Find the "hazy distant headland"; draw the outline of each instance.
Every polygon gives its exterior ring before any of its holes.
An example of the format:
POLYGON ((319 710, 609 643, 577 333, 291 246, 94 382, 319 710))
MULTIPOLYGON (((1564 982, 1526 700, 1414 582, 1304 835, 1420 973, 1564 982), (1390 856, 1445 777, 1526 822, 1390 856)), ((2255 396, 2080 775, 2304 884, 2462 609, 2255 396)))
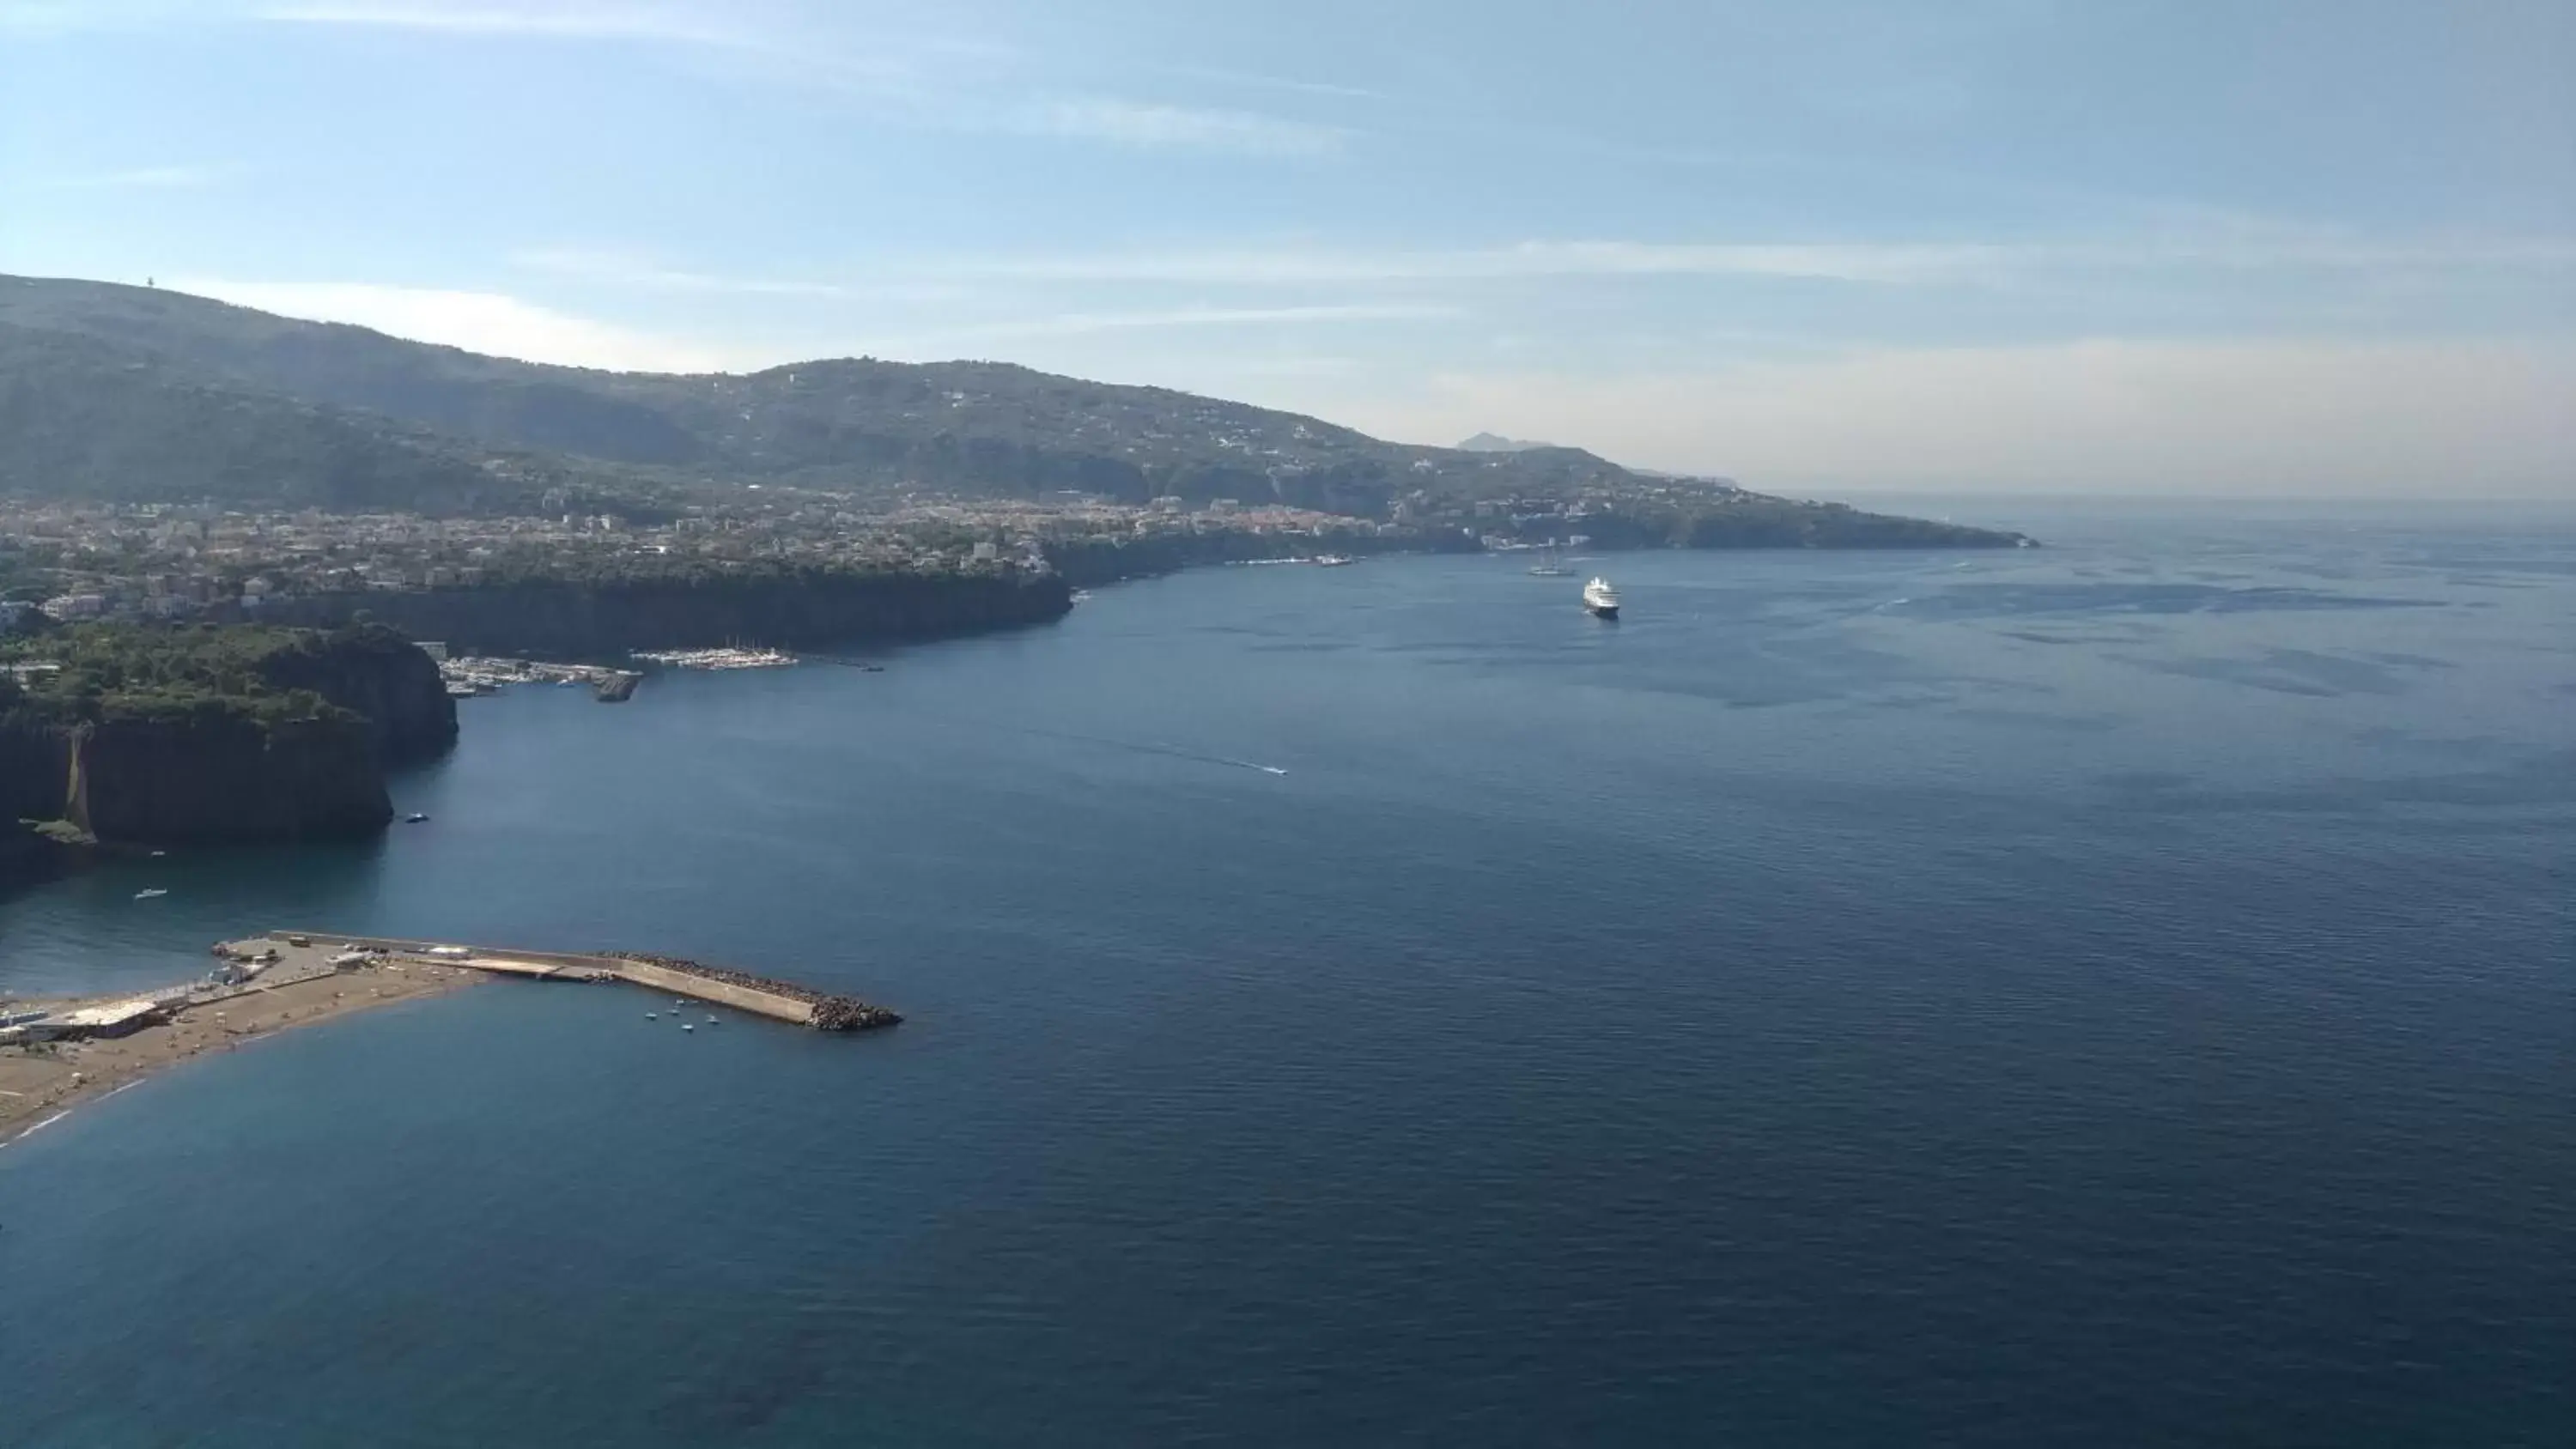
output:
MULTIPOLYGON (((601 513, 646 523, 744 503, 755 485, 837 497, 862 510, 934 495, 967 501, 1084 498, 1112 504, 1295 508, 1393 526, 1476 523, 1574 506, 1591 516, 1688 515, 1667 541, 1688 544, 1754 496, 1726 481, 1640 474, 1581 450, 1481 436, 1460 449, 1389 443, 1317 419, 1157 388, 1105 385, 995 362, 897 363, 862 358, 808 361, 743 375, 612 373, 492 358, 346 326, 296 321, 177 293, 83 281, 0 278, 0 493, 100 500, 177 501, 452 517, 601 513)), ((1801 546, 1884 542, 1817 505, 1762 502, 1807 511, 1801 546)), ((1946 547, 2013 542, 2014 536, 1924 524, 1916 540, 1946 547)))

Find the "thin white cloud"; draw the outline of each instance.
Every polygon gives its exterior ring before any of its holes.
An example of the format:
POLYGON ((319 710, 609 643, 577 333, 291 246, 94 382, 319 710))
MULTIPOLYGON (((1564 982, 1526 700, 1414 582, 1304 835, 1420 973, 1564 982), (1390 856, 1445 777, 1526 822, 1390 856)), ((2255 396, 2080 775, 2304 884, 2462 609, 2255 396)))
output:
MULTIPOLYGON (((415 0, 291 0, 254 11, 256 20, 280 25, 393 30, 454 37, 636 43, 705 51, 762 80, 818 86, 892 107, 899 120, 938 129, 1079 139, 1138 149, 1271 157, 1311 157, 1339 149, 1352 133, 1343 127, 1246 110, 1192 107, 1114 95, 1072 95, 1027 102, 1026 55, 990 41, 905 33, 874 34, 863 43, 784 9, 641 0, 548 0, 544 3, 441 4, 415 0)), ((1341 89, 1327 85, 1238 76, 1234 79, 1329 94, 1341 89)))
POLYGON ((1042 134, 1103 141, 1140 149, 1192 151, 1275 157, 1317 156, 1339 150, 1352 135, 1348 128, 1251 112, 1152 104, 1103 95, 1060 99, 1044 105, 1029 116, 1026 127, 1042 134))
POLYGON ((177 290, 292 317, 362 326, 401 337, 505 357, 601 369, 694 372, 719 370, 752 362, 711 347, 570 315, 500 293, 353 283, 268 282, 179 277, 170 284, 177 290))
POLYGON ((2040 272, 2215 268, 2246 269, 2427 270, 2470 268, 2564 268, 2576 264, 2576 241, 2562 238, 2441 237, 2390 241, 2314 236, 2265 235, 2143 238, 2030 243, 1943 242, 1905 243, 1800 242, 1708 243, 1613 240, 1532 240, 1496 246, 1449 249, 1243 249, 971 259, 937 265, 956 275, 1046 281, 1277 285, 1602 276, 1740 276, 1898 284, 1978 282, 2040 272))
POLYGON ((1454 307, 1415 301, 1266 307, 1186 307, 1156 310, 1075 312, 972 323, 904 337, 881 337, 870 343, 873 350, 884 354, 915 358, 953 357, 982 344, 999 341, 1031 341, 1157 330, 1269 328, 1448 318, 1462 314, 1454 307))
POLYGON ((1196 307, 1145 311, 1069 313, 1039 318, 998 322, 959 329, 947 335, 962 337, 1022 337, 1063 336, 1136 329, 1257 326, 1442 318, 1458 315, 1458 308, 1432 304, 1397 302, 1266 307, 1196 307))
POLYGON ((534 248, 513 253, 508 260, 513 267, 599 284, 663 292, 787 298, 842 302, 938 302, 959 300, 969 289, 954 282, 890 279, 848 283, 794 278, 726 275, 668 267, 635 253, 577 248, 534 248))
POLYGON ((2365 239, 2274 232, 2033 243, 1864 243, 1830 242, 1686 243, 1613 240, 1540 240, 1458 249, 1230 248, 1184 251, 869 260, 864 283, 676 270, 618 252, 535 250, 513 256, 515 265, 604 283, 657 289, 858 300, 943 300, 963 296, 976 284, 1155 285, 1238 288, 1449 284, 1592 278, 1742 277, 1895 286, 2001 286, 2044 276, 2303 270, 2381 276, 2576 270, 2576 240, 2552 237, 2449 237, 2365 239))
POLYGON ((1386 435, 1440 441, 1482 428, 1571 440, 1630 464, 1732 474, 1755 486, 2158 491, 2421 495, 2500 493, 2576 498, 2576 345, 2447 340, 2362 344, 2333 341, 2148 341, 2111 339, 2042 346, 1873 350, 1830 359, 1763 363, 1713 371, 1629 375, 1447 374, 1418 389, 1383 389, 1326 404, 1327 416, 1386 435))
POLYGON ((620 40, 728 48, 766 48, 756 33, 716 18, 721 12, 706 7, 623 3, 570 3, 494 5, 413 3, 377 3, 372 0, 344 0, 340 3, 278 5, 255 11, 255 18, 266 22, 319 26, 392 29, 469 36, 515 36, 585 40, 620 40))
POLYGON ((107 31, 141 30, 170 24, 193 18, 177 0, 0 0, 0 33, 39 37, 107 31))
POLYGON ((172 190, 201 189, 218 185, 238 174, 240 168, 229 164, 175 164, 128 168, 90 174, 56 178, 48 184, 61 189, 88 190, 172 190))
POLYGON ((1182 65, 1166 65, 1153 67, 1154 73, 1228 86, 1268 89, 1308 95, 1357 99, 1377 99, 1380 93, 1367 88, 1339 83, 1289 77, 1217 67, 1182 65))
POLYGON ((469 40, 626 44, 659 47, 689 56, 715 74, 749 85, 807 87, 903 108, 912 119, 938 124, 940 94, 990 85, 1013 53, 991 42, 905 32, 870 33, 861 39, 817 24, 799 11, 744 0, 722 5, 699 0, 547 0, 536 3, 446 5, 409 0, 318 0, 273 5, 254 13, 264 23, 322 28, 377 29, 469 40))

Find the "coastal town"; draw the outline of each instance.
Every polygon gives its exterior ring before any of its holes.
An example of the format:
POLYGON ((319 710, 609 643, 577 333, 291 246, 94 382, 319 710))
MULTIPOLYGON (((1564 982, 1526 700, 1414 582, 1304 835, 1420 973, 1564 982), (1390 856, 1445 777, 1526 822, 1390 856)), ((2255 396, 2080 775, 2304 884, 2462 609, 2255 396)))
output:
MULTIPOLYGON (((608 513, 494 517, 437 517, 408 513, 264 512, 175 503, 116 503, 0 498, 0 632, 49 620, 254 620, 278 602, 304 596, 474 588, 520 578, 576 576, 632 565, 738 567, 760 564, 933 573, 978 569, 1048 571, 1064 554, 1099 545, 1214 542, 1288 558, 1432 544, 1453 549, 1513 548, 1537 541, 1576 542, 1623 501, 1606 488, 1598 497, 1443 502, 1420 492, 1399 497, 1382 520, 1218 498, 1194 505, 1172 496, 1137 505, 1074 494, 1037 501, 914 497, 887 507, 851 496, 750 485, 735 502, 691 504, 667 517, 648 519, 608 513)), ((1675 483, 1704 493, 1710 483, 1675 483)))

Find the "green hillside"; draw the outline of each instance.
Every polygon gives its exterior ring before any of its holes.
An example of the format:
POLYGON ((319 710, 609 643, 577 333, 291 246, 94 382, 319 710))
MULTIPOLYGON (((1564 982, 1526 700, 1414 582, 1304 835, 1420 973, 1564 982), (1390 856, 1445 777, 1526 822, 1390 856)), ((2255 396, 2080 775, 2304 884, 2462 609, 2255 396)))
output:
POLYGON ((1095 383, 996 362, 897 363, 861 358, 802 362, 745 375, 617 373, 526 363, 393 338, 361 328, 296 321, 172 292, 92 282, 0 277, 0 489, 110 498, 183 497, 441 512, 524 512, 552 489, 637 512, 684 492, 725 494, 755 480, 865 495, 926 490, 963 497, 1037 497, 1071 491, 1137 504, 1158 497, 1285 504, 1375 520, 1412 497, 1433 517, 1465 518, 1475 502, 1615 497, 1618 520, 1637 539, 1715 546, 2000 546, 2017 537, 1766 499, 1717 480, 1674 479, 1627 470, 1580 449, 1544 446, 1484 451, 1393 444, 1317 419, 1164 389, 1095 383))

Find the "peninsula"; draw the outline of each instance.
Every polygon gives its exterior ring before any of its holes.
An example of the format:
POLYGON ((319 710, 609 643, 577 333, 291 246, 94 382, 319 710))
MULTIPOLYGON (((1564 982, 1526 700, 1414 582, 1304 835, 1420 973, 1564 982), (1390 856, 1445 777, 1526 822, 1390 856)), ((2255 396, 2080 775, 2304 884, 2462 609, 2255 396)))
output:
MULTIPOLYGON (((397 515, 456 524, 457 558, 421 561, 454 581, 505 562, 488 520, 611 533, 679 557, 935 568, 1110 541, 1183 563, 1239 546, 1175 540, 1290 529, 1366 536, 1416 548, 1585 534, 1599 547, 2010 547, 2023 536, 1764 495, 1726 480, 1631 470, 1579 448, 1524 444, 1504 451, 1394 443, 1311 417, 1162 389, 1097 383, 995 362, 898 363, 868 358, 819 359, 743 374, 611 373, 476 355, 351 327, 296 321, 168 291, 80 281, 0 276, 0 496, 301 516, 397 515)), ((389 561, 351 552, 341 567, 380 571, 389 561)))

